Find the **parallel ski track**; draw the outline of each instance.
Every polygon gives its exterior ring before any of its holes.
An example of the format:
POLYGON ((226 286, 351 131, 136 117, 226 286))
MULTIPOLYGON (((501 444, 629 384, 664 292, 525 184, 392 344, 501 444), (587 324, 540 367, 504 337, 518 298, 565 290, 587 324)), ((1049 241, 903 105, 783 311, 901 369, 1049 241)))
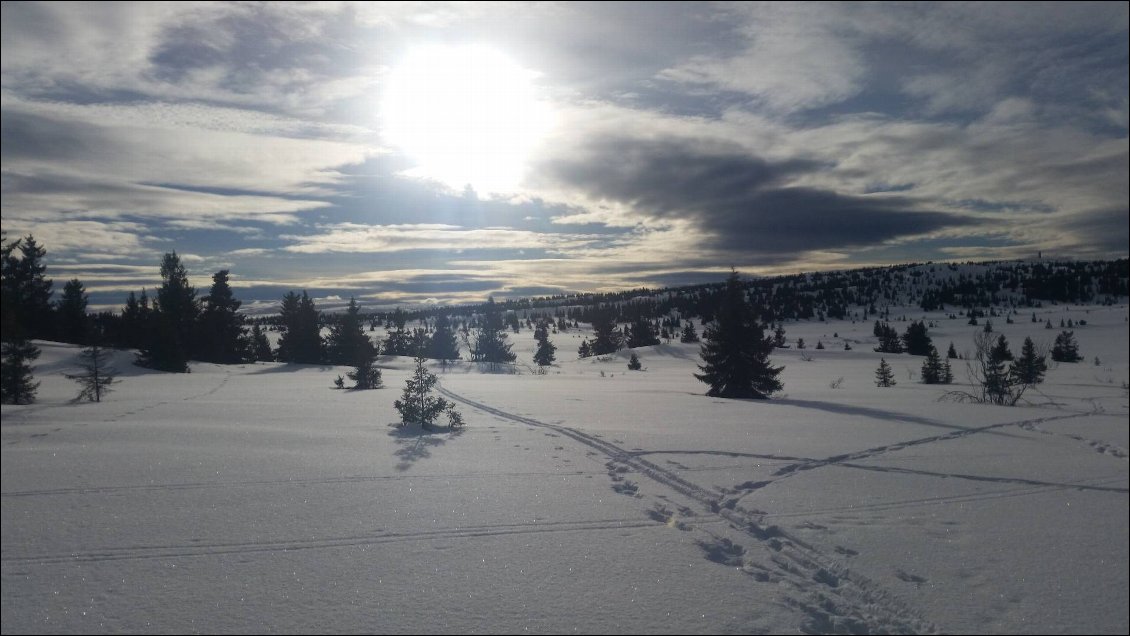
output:
POLYGON ((7 568, 18 568, 24 566, 148 559, 163 559, 272 552, 284 552, 319 549, 361 547, 380 544, 410 541, 424 541, 525 534, 584 531, 607 531, 659 527, 654 521, 633 518, 580 521, 540 522, 470 526, 414 532, 377 531, 370 534, 303 540, 289 540, 187 544, 114 547, 72 553, 23 556, 0 556, 0 562, 7 568))

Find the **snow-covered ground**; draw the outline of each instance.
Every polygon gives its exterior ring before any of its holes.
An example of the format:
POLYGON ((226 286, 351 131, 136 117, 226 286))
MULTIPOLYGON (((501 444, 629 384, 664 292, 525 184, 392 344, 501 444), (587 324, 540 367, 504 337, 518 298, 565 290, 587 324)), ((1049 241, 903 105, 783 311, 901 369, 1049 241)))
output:
MULTIPOLYGON (((483 373, 464 364, 440 374, 443 392, 460 403, 466 429, 425 434, 397 429, 394 407, 412 361, 383 359, 385 389, 361 392, 331 389, 342 368, 261 364, 227 367, 195 363, 191 375, 168 375, 133 368, 128 353, 118 353, 121 382, 102 404, 71 403, 78 386, 61 376, 76 361, 77 347, 45 343, 36 373, 42 383, 36 405, 2 407, 2 628, 9 632, 663 632, 893 632, 1124 633, 1128 632, 1128 332, 1126 307, 1054 307, 995 323, 1018 354, 1025 334, 1048 344, 1060 330, 1044 330, 1044 319, 1087 320, 1075 331, 1085 363, 1054 365, 1028 405, 1012 408, 939 401, 943 388, 916 383, 922 358, 887 355, 899 384, 876 388, 872 322, 787 323, 790 342, 802 336, 810 348, 775 351, 786 392, 767 402, 713 399, 694 377, 699 347, 674 343, 637 350, 646 371, 628 372, 626 351, 605 360, 575 359, 582 332, 555 334, 559 363, 544 375, 531 374, 532 333, 511 336, 520 359, 514 373, 483 373)), ((934 344, 969 351, 976 327, 932 313, 934 344)))

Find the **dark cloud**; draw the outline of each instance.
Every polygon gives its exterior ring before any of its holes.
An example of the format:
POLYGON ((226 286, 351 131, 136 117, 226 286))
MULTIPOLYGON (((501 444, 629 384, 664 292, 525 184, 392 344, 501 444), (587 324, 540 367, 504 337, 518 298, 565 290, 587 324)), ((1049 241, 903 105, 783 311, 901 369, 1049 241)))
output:
POLYGON ((823 169, 819 163, 803 160, 773 162, 753 156, 736 147, 682 139, 648 140, 619 138, 597 141, 577 156, 555 160, 544 165, 547 174, 560 183, 585 190, 593 197, 630 204, 638 213, 661 219, 679 218, 691 220, 701 230, 712 237, 708 247, 721 250, 784 253, 866 246, 946 228, 976 224, 972 218, 946 213, 920 210, 914 201, 905 197, 852 196, 815 188, 787 186, 793 178, 823 169))
POLYGON ((1083 251, 1101 253, 1125 253, 1130 242, 1130 225, 1127 221, 1130 216, 1130 208, 1125 207, 1093 210, 1070 217, 1064 227, 1065 231, 1077 235, 1081 240, 1081 244, 1068 247, 1083 251))

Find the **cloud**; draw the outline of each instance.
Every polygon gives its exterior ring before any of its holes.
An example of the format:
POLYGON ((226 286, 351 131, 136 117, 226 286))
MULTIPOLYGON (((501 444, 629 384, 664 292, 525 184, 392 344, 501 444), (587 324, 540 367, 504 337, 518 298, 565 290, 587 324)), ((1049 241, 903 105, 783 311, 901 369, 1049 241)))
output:
POLYGON ((560 250, 585 246, 601 241, 604 237, 559 233, 542 233, 504 228, 468 228, 436 224, 373 225, 350 223, 319 227, 320 233, 305 235, 284 235, 279 238, 295 242, 283 249, 290 252, 313 254, 333 252, 359 253, 374 252, 384 253, 411 250, 439 250, 448 251, 502 249, 541 249, 560 250))
POLYGON ((884 195, 852 196, 821 189, 791 185, 794 178, 822 169, 818 163, 802 160, 772 162, 750 155, 735 145, 678 139, 651 140, 619 137, 591 142, 583 154, 554 160, 542 168, 555 179, 586 191, 591 198, 626 204, 638 215, 659 219, 689 220, 706 238, 705 247, 728 251, 747 251, 794 255, 806 251, 869 245, 901 237, 923 235, 946 228, 974 225, 977 221, 955 214, 923 210, 910 198, 884 195))

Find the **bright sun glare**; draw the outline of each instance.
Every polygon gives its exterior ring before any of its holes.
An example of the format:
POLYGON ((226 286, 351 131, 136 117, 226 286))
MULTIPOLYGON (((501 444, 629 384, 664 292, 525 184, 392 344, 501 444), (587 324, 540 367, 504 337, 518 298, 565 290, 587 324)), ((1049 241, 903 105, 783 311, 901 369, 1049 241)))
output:
POLYGON ((530 153, 552 125, 549 105, 536 97, 533 82, 535 75, 492 48, 477 45, 457 47, 431 46, 413 50, 392 70, 388 78, 382 108, 385 139, 412 157, 417 163, 409 174, 435 179, 458 189, 468 184, 481 192, 503 192, 514 189, 522 179, 530 153))

